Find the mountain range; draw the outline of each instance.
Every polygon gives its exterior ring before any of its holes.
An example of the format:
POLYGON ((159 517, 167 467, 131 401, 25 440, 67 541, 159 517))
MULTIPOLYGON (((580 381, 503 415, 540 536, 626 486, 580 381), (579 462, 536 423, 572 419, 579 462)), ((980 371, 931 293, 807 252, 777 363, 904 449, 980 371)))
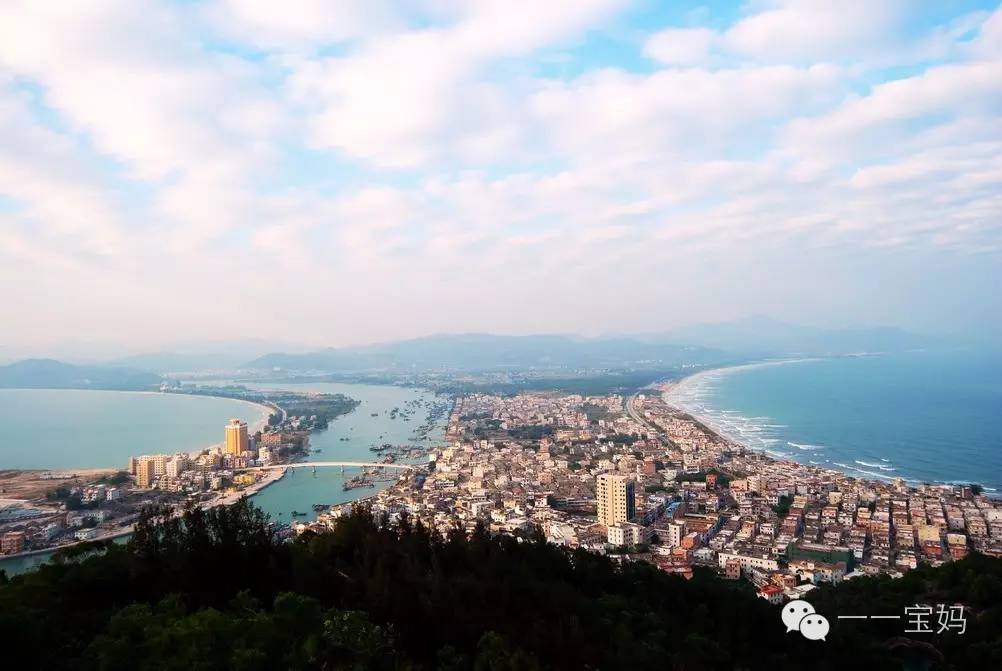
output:
POLYGON ((404 370, 449 369, 467 370, 526 367, 672 367, 687 364, 715 364, 766 357, 850 354, 864 352, 893 352, 944 345, 944 341, 894 328, 853 328, 830 330, 793 325, 763 317, 754 317, 738 321, 691 327, 653 334, 588 338, 564 335, 505 336, 484 334, 439 335, 374 345, 326 349, 300 354, 272 353, 245 363, 242 368, 337 372, 380 369, 404 370))
POLYGON ((303 373, 353 373, 367 371, 417 372, 435 370, 467 371, 530 368, 590 369, 617 368, 668 369, 686 365, 715 365, 770 357, 889 352, 949 346, 947 341, 894 328, 864 328, 824 329, 789 324, 764 317, 752 317, 740 320, 637 335, 613 335, 588 338, 570 335, 525 335, 457 334, 435 335, 386 343, 305 351, 294 346, 262 354, 263 341, 206 344, 200 352, 193 347, 182 350, 136 354, 109 360, 105 363, 76 365, 50 359, 29 359, 0 367, 0 387, 85 388, 129 389, 156 387, 162 373, 249 370, 303 373))
POLYGON ((0 367, 0 388, 45 388, 131 390, 155 389, 161 381, 161 376, 157 373, 110 365, 74 365, 50 359, 27 359, 0 367))

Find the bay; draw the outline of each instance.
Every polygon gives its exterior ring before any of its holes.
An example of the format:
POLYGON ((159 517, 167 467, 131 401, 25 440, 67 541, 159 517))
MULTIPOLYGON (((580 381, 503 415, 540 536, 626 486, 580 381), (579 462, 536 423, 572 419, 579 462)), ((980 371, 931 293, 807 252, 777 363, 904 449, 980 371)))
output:
POLYGON ((222 442, 226 422, 231 418, 240 418, 254 426, 267 417, 264 407, 232 399, 171 394, 88 390, 0 389, 0 469, 126 468, 129 455, 188 452, 222 442))
POLYGON ((668 400, 696 415, 728 437, 783 458, 838 469, 852 476, 891 480, 900 476, 910 482, 979 483, 990 493, 1002 491, 1002 359, 996 355, 968 352, 912 352, 900 354, 844 357, 765 363, 710 371, 688 378, 668 393, 668 400))

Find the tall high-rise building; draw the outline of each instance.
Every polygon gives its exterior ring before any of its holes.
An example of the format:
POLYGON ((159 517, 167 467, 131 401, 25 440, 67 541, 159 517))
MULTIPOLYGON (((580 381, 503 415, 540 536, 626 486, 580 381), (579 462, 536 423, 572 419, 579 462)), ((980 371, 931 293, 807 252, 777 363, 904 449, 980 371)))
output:
POLYGON ((596 494, 598 505, 598 522, 608 527, 623 522, 630 521, 635 515, 635 482, 627 476, 608 473, 603 473, 597 477, 596 494))
POLYGON ((136 486, 142 488, 151 488, 155 477, 155 463, 152 458, 142 457, 137 461, 136 468, 136 486))
POLYGON ((166 474, 166 467, 168 459, 167 455, 160 454, 150 456, 153 463, 154 472, 154 476, 161 476, 166 474))
POLYGON ((249 440, 247 423, 239 419, 231 419, 229 423, 225 428, 225 443, 224 450, 225 454, 238 455, 249 450, 249 440))

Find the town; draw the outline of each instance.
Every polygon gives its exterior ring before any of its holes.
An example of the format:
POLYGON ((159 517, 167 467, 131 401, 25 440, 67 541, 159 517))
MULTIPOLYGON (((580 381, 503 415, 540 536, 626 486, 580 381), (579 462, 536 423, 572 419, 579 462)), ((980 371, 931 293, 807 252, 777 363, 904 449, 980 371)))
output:
MULTIPOLYGON (((472 395, 457 398, 449 419, 445 446, 432 451, 427 472, 413 472, 369 500, 373 514, 398 519, 403 514, 445 534, 457 525, 471 531, 479 522, 495 533, 524 534, 538 526, 549 542, 604 553, 620 561, 644 561, 688 578, 696 565, 711 568, 727 578, 751 580, 763 598, 775 603, 797 598, 820 583, 836 583, 861 575, 899 575, 924 563, 935 565, 964 557, 970 551, 1002 557, 1002 507, 974 487, 935 485, 910 486, 901 480, 863 480, 832 470, 769 457, 723 438, 694 418, 667 404, 657 390, 631 397, 530 394, 512 396, 472 395)), ((298 532, 328 528, 349 506, 339 505, 313 522, 294 525, 298 532)))
MULTIPOLYGON (((392 485, 365 499, 374 514, 398 521, 404 514, 442 533, 483 524, 493 533, 524 535, 538 528, 551 543, 603 553, 621 562, 643 561, 688 579, 699 565, 730 579, 749 579, 770 603, 798 598, 815 586, 880 573, 899 575, 924 563, 934 565, 964 557, 970 551, 1002 557, 1002 505, 970 486, 910 485, 900 479, 874 480, 854 478, 835 470, 770 457, 729 440, 666 401, 656 387, 639 394, 594 396, 524 393, 512 396, 477 394, 455 397, 442 444, 426 454, 427 465, 415 463, 425 450, 384 445, 372 448, 389 465, 398 453, 412 465, 392 485)), ((245 422, 235 419, 225 426, 223 444, 193 454, 143 455, 130 458, 127 470, 86 486, 55 490, 59 510, 43 505, 21 507, 17 518, 4 520, 1 549, 4 555, 55 547, 70 542, 127 534, 143 506, 153 504, 218 506, 257 492, 285 474, 283 468, 309 456, 309 428, 316 428, 316 417, 290 416, 283 410, 252 435, 245 422)), ((328 529, 353 503, 330 507, 313 522, 292 522, 293 532, 328 529)), ((362 476, 345 482, 345 489, 374 484, 362 476)))
POLYGON ((78 542, 111 539, 128 535, 144 506, 167 505, 178 509, 192 505, 207 507, 232 503, 242 496, 252 495, 283 476, 283 469, 265 470, 260 468, 292 463, 308 456, 310 431, 326 429, 327 420, 354 409, 358 403, 340 395, 316 395, 287 399, 283 396, 283 406, 271 405, 275 412, 252 434, 245 420, 231 419, 223 429, 223 443, 191 453, 149 454, 130 457, 124 471, 107 471, 92 481, 69 475, 42 473, 33 479, 49 484, 42 496, 12 502, 0 509, 0 555, 44 552, 78 542), (290 415, 287 407, 321 408, 322 415, 290 415))

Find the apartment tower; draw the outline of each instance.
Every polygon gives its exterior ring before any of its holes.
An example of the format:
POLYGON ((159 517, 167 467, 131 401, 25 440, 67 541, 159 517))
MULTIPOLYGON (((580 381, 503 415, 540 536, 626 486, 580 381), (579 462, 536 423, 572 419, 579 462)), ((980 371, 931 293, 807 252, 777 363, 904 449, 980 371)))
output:
POLYGON ((229 423, 225 428, 225 442, 224 453, 234 455, 240 455, 244 452, 249 450, 248 428, 247 423, 239 419, 231 419, 229 423))
POLYGON ((623 522, 630 521, 635 515, 635 482, 627 476, 608 473, 603 473, 597 477, 596 494, 598 505, 598 522, 608 527, 623 522))

